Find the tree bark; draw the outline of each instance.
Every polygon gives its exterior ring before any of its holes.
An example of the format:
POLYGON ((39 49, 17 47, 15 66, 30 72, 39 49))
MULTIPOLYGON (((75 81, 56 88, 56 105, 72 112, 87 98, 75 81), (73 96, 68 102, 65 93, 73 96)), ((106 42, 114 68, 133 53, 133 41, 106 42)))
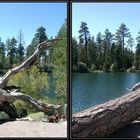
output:
POLYGON ((20 92, 17 92, 16 90, 9 93, 7 91, 0 89, 0 102, 6 102, 4 101, 11 103, 16 100, 21 100, 25 102, 27 102, 31 104, 37 109, 41 111, 46 112, 49 110, 55 110, 61 108, 61 106, 59 105, 47 104, 40 101, 38 101, 32 98, 32 97, 20 92))
POLYGON ((134 91, 140 88, 140 82, 136 84, 131 88, 130 92, 131 91, 134 91))
POLYGON ((119 129, 127 125, 137 119, 140 115, 140 89, 136 89, 138 90, 133 91, 128 94, 123 96, 107 102, 96 106, 86 110, 80 112, 72 115, 72 137, 74 138, 79 137, 90 137, 95 138, 102 137, 106 137, 108 136, 119 129))

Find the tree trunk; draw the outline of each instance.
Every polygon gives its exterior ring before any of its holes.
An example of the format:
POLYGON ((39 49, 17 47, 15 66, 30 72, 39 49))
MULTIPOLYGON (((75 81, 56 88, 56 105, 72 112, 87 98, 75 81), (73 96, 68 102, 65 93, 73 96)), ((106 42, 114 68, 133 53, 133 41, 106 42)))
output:
POLYGON ((54 43, 60 39, 52 39, 54 40, 45 41, 41 43, 37 46, 37 48, 33 54, 25 61, 20 65, 16 67, 9 70, 0 80, 0 88, 2 88, 2 89, 6 87, 8 82, 15 74, 20 72, 24 70, 30 66, 31 66, 35 63, 38 58, 39 54, 45 49, 47 49, 54 43))
POLYGON ((14 118, 17 117, 17 113, 15 108, 10 104, 14 101, 17 100, 21 100, 27 102, 31 104, 36 108, 41 111, 45 112, 51 110, 57 110, 62 106, 58 105, 48 104, 38 101, 27 95, 20 92, 17 92, 17 90, 10 92, 7 91, 7 84, 10 79, 16 74, 22 71, 31 66, 35 63, 38 58, 39 54, 45 49, 51 47, 54 43, 58 41, 60 39, 53 39, 51 40, 45 41, 39 44, 36 49, 34 53, 25 61, 20 65, 16 67, 9 70, 0 80, 0 111, 3 111, 8 114, 10 118, 14 118))
POLYGON ((17 100, 21 100, 25 102, 27 102, 31 104, 37 109, 41 111, 46 112, 50 110, 54 110, 54 111, 61 108, 61 107, 60 105, 56 105, 44 103, 40 101, 38 101, 32 98, 32 97, 20 92, 17 92, 16 90, 9 93, 7 91, 0 89, 0 101, 1 103, 6 102, 12 103, 13 101, 17 100))
POLYGON ((125 66, 124 68, 124 35, 123 33, 122 40, 122 68, 124 71, 125 66))
POLYGON ((137 119, 140 115, 140 89, 136 89, 138 90, 133 91, 128 94, 123 96, 107 102, 96 106, 81 112, 72 115, 72 137, 90 137, 94 138, 99 137, 106 137, 108 136, 119 129, 127 125, 137 119))

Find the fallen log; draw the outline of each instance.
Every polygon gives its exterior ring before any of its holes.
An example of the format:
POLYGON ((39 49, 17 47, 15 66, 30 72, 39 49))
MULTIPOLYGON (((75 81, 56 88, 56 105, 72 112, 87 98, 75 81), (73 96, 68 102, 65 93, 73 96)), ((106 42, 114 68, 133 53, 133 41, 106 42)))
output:
POLYGON ((90 138, 106 137, 108 136, 119 129, 127 125, 135 120, 139 117, 140 117, 140 89, 138 89, 136 90, 131 92, 126 95, 123 96, 107 102, 88 109, 74 114, 72 116, 72 137, 75 138, 85 137, 87 138, 92 137, 90 138))
POLYGON ((40 101, 38 101, 35 99, 34 99, 30 96, 20 92, 15 91, 17 90, 13 91, 12 90, 9 94, 7 91, 0 89, 0 101, 1 103, 6 101, 7 102, 11 103, 16 100, 21 100, 25 102, 27 102, 31 104, 37 109, 40 111, 47 112, 49 110, 56 110, 60 108, 62 107, 59 105, 50 104, 44 103, 40 101))
POLYGON ((54 112, 60 108, 62 107, 60 105, 56 105, 44 103, 40 101, 38 101, 32 98, 32 97, 20 92, 20 90, 19 92, 20 87, 17 89, 13 91, 12 88, 9 92, 7 85, 8 81, 16 74, 35 64, 36 60, 39 58, 39 54, 45 49, 49 49, 55 43, 61 39, 53 39, 51 40, 45 41, 39 44, 34 52, 28 59, 18 66, 9 70, 8 71, 1 79, 0 77, 0 111, 3 111, 8 114, 10 118, 14 118, 18 116, 17 115, 16 109, 12 104, 13 101, 17 100, 21 100, 27 102, 31 104, 37 109, 44 112, 51 110, 54 110, 54 112))
POLYGON ((134 91, 140 88, 140 82, 139 82, 133 86, 130 91, 134 91))

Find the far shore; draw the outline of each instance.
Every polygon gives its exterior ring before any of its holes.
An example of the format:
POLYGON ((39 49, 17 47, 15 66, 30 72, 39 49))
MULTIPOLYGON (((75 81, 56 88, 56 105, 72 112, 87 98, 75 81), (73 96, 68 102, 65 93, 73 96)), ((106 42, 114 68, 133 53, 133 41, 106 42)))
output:
POLYGON ((131 73, 139 73, 140 71, 140 70, 136 70, 130 71, 127 70, 123 71, 111 71, 107 70, 109 71, 97 70, 91 71, 93 70, 88 70, 84 72, 77 72, 75 71, 71 73, 115 73, 122 72, 126 73, 124 72, 131 73))

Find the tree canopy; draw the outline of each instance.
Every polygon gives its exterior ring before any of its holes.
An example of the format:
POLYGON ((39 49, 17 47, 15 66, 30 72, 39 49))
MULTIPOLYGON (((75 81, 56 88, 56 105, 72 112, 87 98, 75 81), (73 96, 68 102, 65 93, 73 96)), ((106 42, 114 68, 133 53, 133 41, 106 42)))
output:
POLYGON ((96 36, 96 38, 95 39, 95 35, 91 35, 87 23, 82 21, 80 26, 78 39, 77 39, 73 37, 72 40, 72 68, 73 72, 84 72, 88 72, 97 70, 108 71, 118 71, 135 70, 139 69, 140 65, 140 58, 139 60, 140 55, 139 51, 140 47, 140 32, 138 32, 138 37, 136 38, 137 42, 136 47, 136 52, 134 49, 135 44, 134 43, 134 39, 131 34, 130 31, 124 23, 121 23, 119 28, 116 31, 116 33, 113 33, 107 28, 104 33, 99 32, 96 36), (85 70, 83 71, 83 67, 85 70))

